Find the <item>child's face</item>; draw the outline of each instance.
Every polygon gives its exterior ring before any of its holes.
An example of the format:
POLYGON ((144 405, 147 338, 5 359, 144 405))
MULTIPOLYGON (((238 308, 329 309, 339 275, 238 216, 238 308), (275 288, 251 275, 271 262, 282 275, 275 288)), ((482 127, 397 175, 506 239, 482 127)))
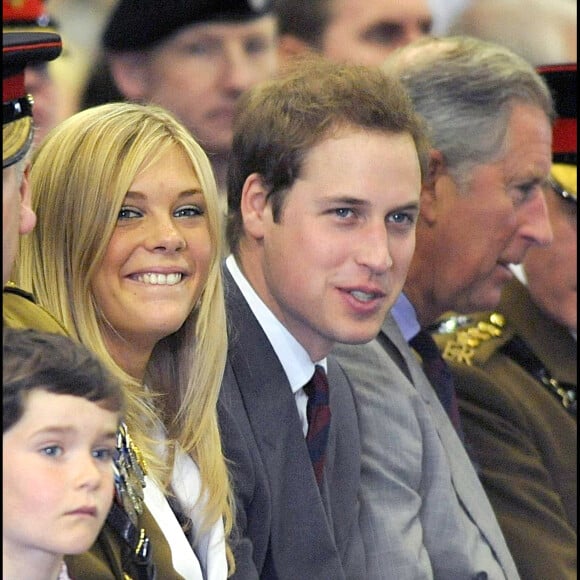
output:
POLYGON ((114 488, 112 459, 115 448, 115 435, 119 417, 117 413, 106 410, 81 397, 52 394, 40 389, 29 392, 22 418, 3 435, 3 549, 49 552, 56 554, 71 554, 85 552, 93 543, 106 517, 112 501, 114 488))

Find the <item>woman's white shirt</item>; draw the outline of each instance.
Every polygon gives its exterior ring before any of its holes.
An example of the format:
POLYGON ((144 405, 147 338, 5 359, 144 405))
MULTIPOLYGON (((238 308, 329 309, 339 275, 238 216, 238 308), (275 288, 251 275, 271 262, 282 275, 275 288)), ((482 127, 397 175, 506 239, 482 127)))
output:
POLYGON ((201 478, 198 466, 189 455, 180 450, 176 453, 172 481, 172 487, 185 513, 193 522, 193 537, 197 539, 195 550, 203 570, 205 580, 226 580, 228 572, 223 522, 222 517, 209 529, 205 533, 201 532, 201 515, 203 502, 196 506, 201 490, 201 478))
POLYGON ((201 479, 198 467, 190 456, 184 452, 176 452, 174 469, 172 477, 172 486, 185 514, 191 518, 194 532, 193 537, 198 539, 194 550, 183 531, 164 494, 154 481, 146 476, 146 484, 144 490, 144 498, 146 505, 164 534, 171 550, 174 569, 187 580, 225 580, 227 576, 227 561, 226 557, 223 522, 221 518, 204 534, 198 537, 201 522, 200 517, 202 506, 195 506, 201 490, 201 479))

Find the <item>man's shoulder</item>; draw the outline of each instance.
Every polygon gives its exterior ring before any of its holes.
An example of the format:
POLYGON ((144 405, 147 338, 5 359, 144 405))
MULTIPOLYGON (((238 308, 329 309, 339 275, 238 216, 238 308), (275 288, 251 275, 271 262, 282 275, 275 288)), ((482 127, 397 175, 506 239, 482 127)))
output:
POLYGON ((390 325, 385 322, 377 335, 371 340, 365 343, 359 344, 354 344, 336 343, 333 348, 332 354, 341 366, 359 368, 363 372, 372 372, 379 367, 382 369, 396 363, 387 355, 393 348, 397 349, 401 349, 401 343, 404 348, 406 344, 402 336, 398 342, 394 340, 393 335, 398 337, 397 333, 401 334, 392 318, 390 325))
POLYGON ((42 331, 60 334, 68 334, 63 326, 47 311, 36 303, 32 295, 14 285, 9 283, 3 290, 3 323, 12 328, 33 328, 42 331))
POLYGON ((450 314, 440 319, 433 328, 433 337, 441 351, 444 359, 450 363, 465 366, 482 366, 513 337, 513 329, 508 325, 505 317, 497 311, 475 313, 468 315, 450 314))

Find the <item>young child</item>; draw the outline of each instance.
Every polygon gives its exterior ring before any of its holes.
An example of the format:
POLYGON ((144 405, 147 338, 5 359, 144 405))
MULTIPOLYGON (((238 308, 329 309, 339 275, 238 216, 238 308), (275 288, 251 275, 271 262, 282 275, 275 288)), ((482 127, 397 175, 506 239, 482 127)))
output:
POLYGON ((63 559, 63 554, 76 554, 88 550, 95 540, 111 506, 114 490, 113 460, 116 448, 116 432, 124 410, 124 400, 121 388, 111 377, 93 354, 67 337, 30 330, 3 329, 3 578, 8 579, 60 580, 69 578, 63 559))

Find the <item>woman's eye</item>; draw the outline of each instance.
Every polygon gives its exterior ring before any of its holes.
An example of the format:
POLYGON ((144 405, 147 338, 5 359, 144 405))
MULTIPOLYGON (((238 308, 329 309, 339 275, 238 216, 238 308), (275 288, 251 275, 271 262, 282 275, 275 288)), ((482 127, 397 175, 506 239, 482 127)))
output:
POLYGON ((204 210, 198 206, 186 206, 182 207, 175 211, 175 217, 194 217, 199 216, 204 214, 204 210))
POLYGON ((136 218, 141 216, 141 212, 133 208, 126 207, 122 207, 119 212, 118 217, 118 219, 122 220, 125 219, 131 219, 136 218))

